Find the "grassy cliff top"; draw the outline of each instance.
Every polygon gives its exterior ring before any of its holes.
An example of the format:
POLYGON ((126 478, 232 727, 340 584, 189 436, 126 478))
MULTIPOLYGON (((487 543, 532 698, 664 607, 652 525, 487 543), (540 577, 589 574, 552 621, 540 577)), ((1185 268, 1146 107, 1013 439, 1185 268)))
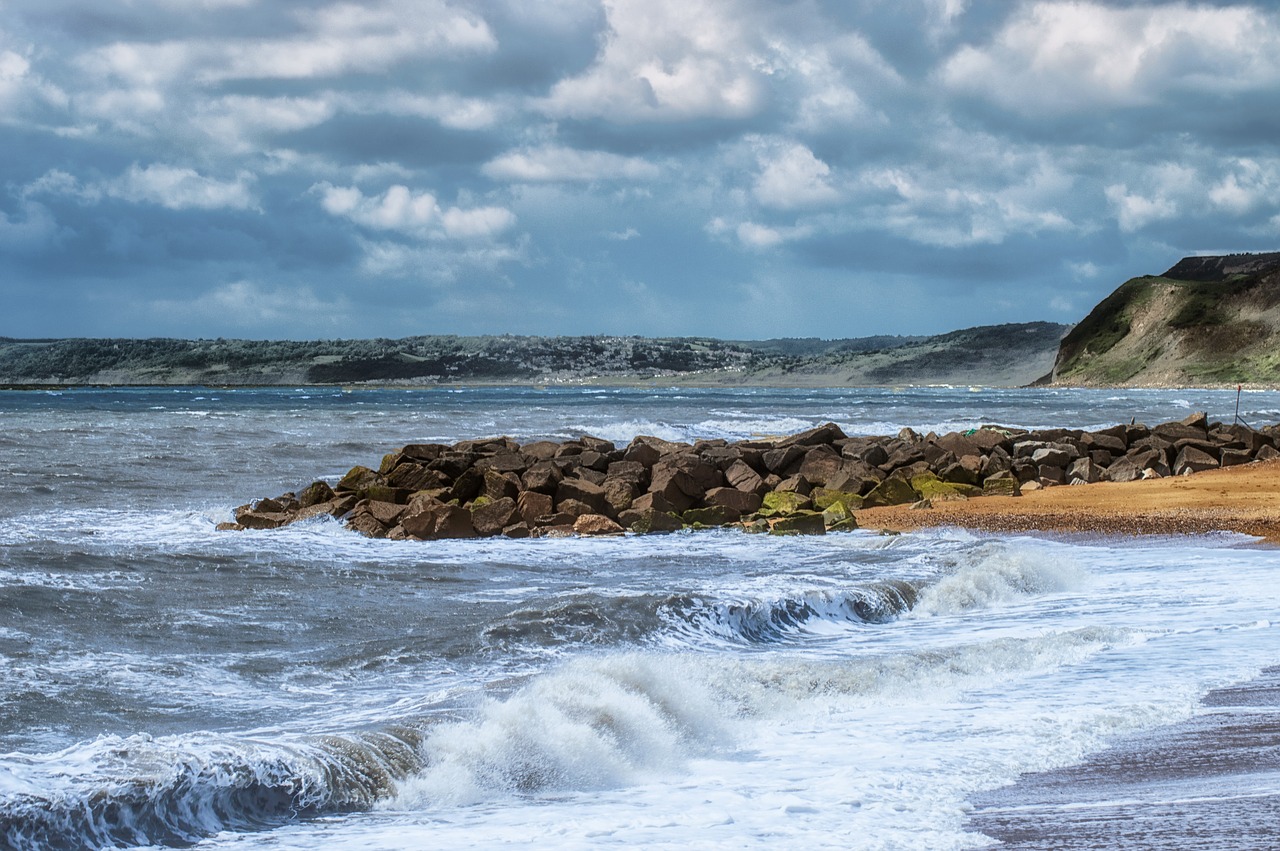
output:
POLYGON ((1080 385, 1163 385, 1235 383, 1280 384, 1280 253, 1184 258, 1162 275, 1131 278, 1110 294, 1064 337, 1053 371, 1054 383, 1080 385))

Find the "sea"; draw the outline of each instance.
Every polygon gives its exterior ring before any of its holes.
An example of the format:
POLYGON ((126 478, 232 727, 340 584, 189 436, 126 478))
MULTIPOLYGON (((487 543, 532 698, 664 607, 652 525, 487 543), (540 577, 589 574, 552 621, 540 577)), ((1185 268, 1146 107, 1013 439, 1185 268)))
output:
MULTIPOLYGON (((1256 426, 1280 422, 1280 393, 1272 391, 1003 389, 958 387, 817 390, 557 387, 388 389, 185 387, 0 391, 0 847, 14 849, 177 847, 202 849, 719 848, 965 849, 994 846, 974 814, 991 793, 1190 725, 1216 724, 1208 694, 1253 680, 1280 661, 1280 552, 1239 534, 1131 538, 978 534, 955 528, 896 535, 874 529, 786 539, 724 530, 607 538, 406 542, 365 539, 326 517, 271 531, 216 532, 238 504, 336 478, 405 444, 504 435, 523 441, 595 435, 623 445, 636 436, 743 439, 792 433, 834 420, 850 435, 963 430, 983 425, 1089 428, 1180 419, 1195 411, 1256 426)), ((1056 807, 1107 806, 1120 814, 1198 795, 1246 802, 1280 792, 1280 760, 1228 785, 1122 777, 1090 803, 1063 799, 1056 807)), ((1280 815, 1241 815, 1264 838, 1225 840, 1241 823, 1209 825, 1210 847, 1276 847, 1280 815)), ((1020 803, 1005 797, 1002 812, 1016 818, 1020 803)))

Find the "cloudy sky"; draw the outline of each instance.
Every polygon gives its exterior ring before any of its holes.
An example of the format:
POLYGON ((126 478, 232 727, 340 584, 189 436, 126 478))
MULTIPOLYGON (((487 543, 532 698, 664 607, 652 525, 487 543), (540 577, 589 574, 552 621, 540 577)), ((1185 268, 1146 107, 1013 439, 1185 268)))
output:
POLYGON ((934 333, 980 324, 1037 320, 1073 322, 1128 276, 1162 271, 1184 254, 1280 248, 1280 12, 1275 4, 930 0, 371 0, 0 0, 0 336, 360 337, 444 333, 711 335, 728 338, 934 333))

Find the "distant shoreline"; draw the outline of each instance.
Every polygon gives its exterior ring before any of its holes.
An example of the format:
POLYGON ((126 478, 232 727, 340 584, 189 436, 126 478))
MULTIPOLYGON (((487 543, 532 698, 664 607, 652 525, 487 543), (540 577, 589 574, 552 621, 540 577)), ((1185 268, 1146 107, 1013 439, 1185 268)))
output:
POLYGON ((901 389, 981 387, 987 389, 1038 391, 1069 390, 1109 390, 1216 391, 1241 389, 1256 392, 1280 390, 1280 383, 1229 382, 1214 384, 1122 384, 1106 385, 1084 384, 1005 384, 974 381, 948 382, 915 382, 872 384, 843 384, 814 382, 742 381, 695 381, 683 376, 627 379, 613 377, 539 381, 466 381, 423 383, 357 382, 331 383, 283 382, 233 383, 224 384, 200 382, 113 383, 95 382, 0 383, 0 391, 36 391, 204 388, 216 390, 284 389, 393 390, 418 390, 476 388, 564 389, 593 387, 649 389, 663 387, 701 389, 731 389, 738 388, 791 390, 808 389, 816 390, 901 389))

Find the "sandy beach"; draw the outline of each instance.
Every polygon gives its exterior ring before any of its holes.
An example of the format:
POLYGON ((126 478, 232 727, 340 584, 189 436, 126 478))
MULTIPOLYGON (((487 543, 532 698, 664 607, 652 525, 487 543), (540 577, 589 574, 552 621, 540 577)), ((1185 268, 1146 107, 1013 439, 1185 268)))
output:
POLYGON ((1228 531, 1257 536, 1272 544, 1280 544, 1280 458, 1177 477, 1129 482, 1055 487, 1029 491, 1018 497, 989 497, 933 503, 931 508, 912 508, 906 505, 867 509, 857 512, 858 523, 865 528, 904 531, 941 526, 954 526, 992 532, 1042 531, 1114 535, 1119 534, 1168 535, 1228 531))

